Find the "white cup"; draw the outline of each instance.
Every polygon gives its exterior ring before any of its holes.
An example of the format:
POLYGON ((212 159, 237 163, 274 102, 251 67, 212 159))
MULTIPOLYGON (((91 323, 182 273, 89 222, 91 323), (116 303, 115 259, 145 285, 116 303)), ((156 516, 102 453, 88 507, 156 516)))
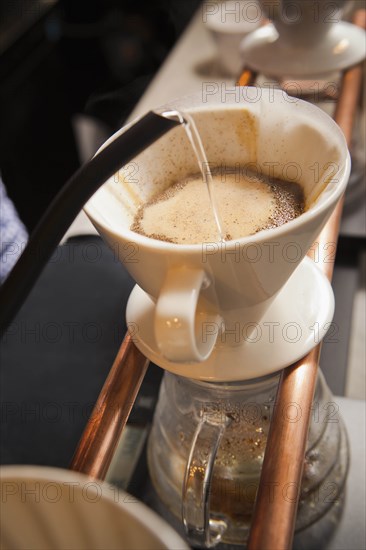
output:
POLYGON ((218 330, 206 330, 214 325, 228 332, 239 322, 243 325, 258 322, 301 261, 326 222, 346 187, 350 170, 350 160, 344 136, 334 121, 317 107, 289 96, 280 90, 239 87, 225 94, 222 89, 215 92, 210 88, 204 92, 170 104, 168 108, 189 111, 195 120, 210 162, 215 166, 237 166, 241 169, 254 168, 264 174, 298 182, 303 186, 307 210, 298 217, 277 228, 264 230, 253 235, 231 241, 181 245, 156 240, 133 232, 130 228, 138 207, 183 177, 198 172, 197 164, 182 126, 177 127, 141 154, 102 187, 85 206, 86 212, 100 233, 115 252, 138 284, 155 303, 154 334, 161 355, 173 362, 203 362, 210 356, 217 340, 218 330))
POLYGON ((326 39, 327 35, 333 27, 336 24, 341 20, 342 12, 346 0, 310 0, 260 0, 262 6, 264 11, 269 18, 273 20, 275 26, 282 40, 290 47, 293 45, 314 48, 321 42, 326 39))
POLYGON ((256 0, 229 0, 224 2, 205 2, 202 6, 202 18, 205 25, 211 34, 217 46, 218 58, 218 63, 220 68, 226 75, 238 77, 243 66, 243 61, 240 49, 240 45, 243 38, 260 26, 262 19, 262 8, 256 0))
POLYGON ((134 497, 106 483, 69 470, 49 467, 29 466, 2 466, 0 470, 1 501, 0 506, 0 547, 4 550, 27 550, 31 549, 44 550, 56 549, 81 550, 139 550, 143 549, 156 550, 188 550, 188 546, 184 542, 167 523, 134 497))

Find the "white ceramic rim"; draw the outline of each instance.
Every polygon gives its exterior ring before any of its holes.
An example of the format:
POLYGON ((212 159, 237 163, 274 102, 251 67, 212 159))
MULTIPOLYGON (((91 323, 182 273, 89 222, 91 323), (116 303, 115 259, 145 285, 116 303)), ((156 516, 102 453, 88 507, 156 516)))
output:
MULTIPOLYGON (((351 169, 351 160, 346 140, 340 128, 332 118, 319 108, 306 101, 296 98, 296 102, 313 112, 317 119, 322 119, 332 126, 338 135, 346 153, 344 166, 340 184, 332 190, 328 197, 320 202, 316 202, 311 208, 296 218, 278 227, 262 230, 253 235, 239 238, 234 240, 226 241, 224 246, 228 247, 237 245, 244 246, 248 244, 266 242, 275 236, 279 237, 285 233, 295 230, 304 223, 308 222, 328 208, 329 204, 341 197, 347 185, 351 169)), ((85 213, 93 220, 108 234, 113 234, 118 237, 122 237, 141 246, 153 246, 157 249, 170 254, 186 252, 197 252, 202 250, 202 243, 192 244, 182 244, 170 243, 151 238, 134 232, 129 229, 117 230, 104 223, 103 217, 98 217, 98 211, 93 207, 94 194, 84 206, 85 213)), ((197 99, 202 92, 175 99, 164 105, 156 107, 153 111, 171 110, 177 102, 197 99)), ((131 126, 142 117, 138 117, 123 127, 110 137, 98 150, 96 155, 131 126)), ((212 104, 208 103, 185 110, 191 113, 197 111, 212 110, 212 104)), ((276 90, 263 88, 261 92, 274 94, 279 96, 292 98, 282 90, 276 90)), ((245 106, 245 102, 232 106, 233 109, 245 106)), ((258 89, 253 87, 245 87, 254 90, 258 89)))
POLYGON ((162 543, 162 549, 171 550, 189 550, 189 546, 184 541, 174 530, 170 525, 153 511, 135 497, 118 488, 119 495, 127 497, 123 499, 119 498, 117 503, 115 497, 115 492, 106 481, 102 481, 84 474, 70 470, 47 466, 23 465, 5 465, 0 467, 0 481, 17 478, 23 481, 30 479, 34 479, 43 481, 63 483, 76 482, 83 484, 92 481, 103 487, 103 498, 122 510, 126 515, 131 516, 144 528, 152 533, 162 543), (130 499, 134 499, 133 505, 130 499), (129 502, 124 502, 129 498, 129 502))

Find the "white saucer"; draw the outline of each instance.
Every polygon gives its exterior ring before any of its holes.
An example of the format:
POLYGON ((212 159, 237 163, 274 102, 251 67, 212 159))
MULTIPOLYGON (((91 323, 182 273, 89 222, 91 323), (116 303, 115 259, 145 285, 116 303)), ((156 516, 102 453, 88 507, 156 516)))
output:
POLYGON ((345 69, 362 61, 366 54, 366 34, 364 30, 352 24, 345 22, 340 22, 332 26, 323 42, 312 48, 308 48, 297 46, 295 41, 290 45, 282 40, 273 24, 265 25, 244 38, 241 44, 241 51, 245 61, 251 69, 258 71, 268 76, 279 78, 289 77, 310 78, 345 69))
POLYGON ((251 336, 247 338, 244 330, 240 334, 240 344, 233 346, 225 343, 224 335, 219 334, 217 342, 210 358, 202 363, 173 363, 161 356, 155 341, 153 325, 155 305, 149 296, 136 284, 128 301, 126 312, 127 323, 134 342, 140 351, 153 362, 171 372, 196 379, 222 381, 243 380, 265 375, 283 368, 293 363, 305 355, 325 336, 334 313, 334 298, 331 285, 312 260, 305 258, 271 305, 251 336))

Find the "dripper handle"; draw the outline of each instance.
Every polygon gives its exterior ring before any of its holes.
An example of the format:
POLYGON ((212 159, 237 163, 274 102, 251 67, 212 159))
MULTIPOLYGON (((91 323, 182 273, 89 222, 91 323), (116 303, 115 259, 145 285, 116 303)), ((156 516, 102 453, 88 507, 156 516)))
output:
POLYGON ((163 356, 171 362, 201 362, 209 357, 215 345, 221 323, 221 316, 217 313, 208 311, 205 304, 199 305, 199 299, 202 290, 210 286, 210 280, 202 269, 184 266, 170 268, 166 275, 164 283, 157 301, 155 313, 155 337, 159 348, 163 356))

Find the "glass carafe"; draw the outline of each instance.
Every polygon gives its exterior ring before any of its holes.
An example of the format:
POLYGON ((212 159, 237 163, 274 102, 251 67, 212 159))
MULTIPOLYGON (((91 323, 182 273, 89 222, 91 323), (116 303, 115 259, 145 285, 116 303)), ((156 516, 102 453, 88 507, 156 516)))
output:
MULTIPOLYGON (((182 519, 188 538, 193 545, 205 547, 213 546, 220 541, 233 544, 242 544, 247 540, 250 524, 279 378, 279 373, 248 381, 223 383, 204 382, 185 378, 167 372, 164 377, 148 446, 148 461, 151 478, 159 497, 175 516, 182 519)), ((348 466, 348 446, 346 434, 336 405, 321 373, 319 373, 313 403, 296 526, 296 531, 301 530, 321 518, 338 499, 343 490, 348 466)), ((301 412, 294 404, 290 404, 292 411, 288 411, 293 422, 301 412)), ((268 488, 269 492, 279 489, 274 482, 273 487, 268 488)))

